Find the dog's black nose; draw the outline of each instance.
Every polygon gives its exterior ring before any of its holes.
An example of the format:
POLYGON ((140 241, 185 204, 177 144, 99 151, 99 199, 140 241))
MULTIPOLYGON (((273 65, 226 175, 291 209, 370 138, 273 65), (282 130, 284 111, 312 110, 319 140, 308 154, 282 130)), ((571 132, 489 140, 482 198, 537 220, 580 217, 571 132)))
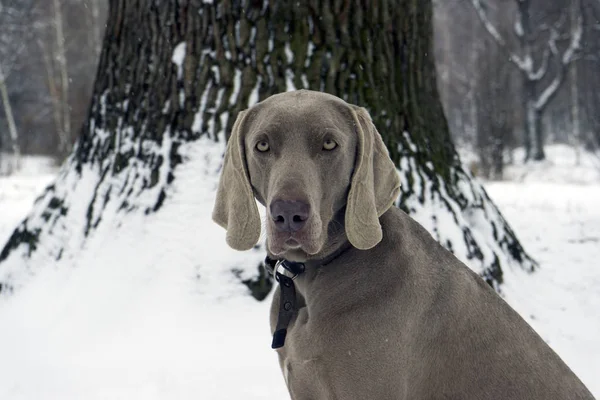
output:
POLYGON ((296 232, 302 229, 306 222, 310 214, 310 206, 302 201, 275 200, 270 205, 270 214, 275 226, 278 231, 287 232, 296 232))

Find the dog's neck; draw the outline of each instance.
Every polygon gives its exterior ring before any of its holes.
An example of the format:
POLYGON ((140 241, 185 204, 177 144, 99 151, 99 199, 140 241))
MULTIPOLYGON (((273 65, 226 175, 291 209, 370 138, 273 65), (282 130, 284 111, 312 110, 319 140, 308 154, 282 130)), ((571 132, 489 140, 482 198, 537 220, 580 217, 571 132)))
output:
POLYGON ((323 269, 352 248, 350 243, 347 240, 346 243, 340 243, 336 251, 330 254, 326 258, 315 260, 309 260, 304 263, 299 263, 286 260, 281 260, 275 261, 268 256, 264 263, 268 268, 272 270, 273 275, 279 283, 280 293, 279 309, 276 328, 273 337, 272 348, 276 349, 284 346, 289 324, 295 315, 297 315, 299 309, 305 308, 310 309, 310 296, 308 295, 311 285, 315 280, 323 269))
POLYGON ((319 253, 308 257, 304 257, 300 260, 292 260, 279 257, 277 263, 275 257, 270 253, 265 261, 279 282, 280 286, 280 301, 277 326, 274 334, 272 348, 278 348, 284 345, 288 325, 294 314, 304 307, 310 308, 310 298, 309 293, 311 284, 317 278, 320 271, 348 251, 353 248, 346 236, 342 223, 334 223, 329 225, 327 247, 322 249, 319 253), (332 225, 339 228, 332 229, 332 225))

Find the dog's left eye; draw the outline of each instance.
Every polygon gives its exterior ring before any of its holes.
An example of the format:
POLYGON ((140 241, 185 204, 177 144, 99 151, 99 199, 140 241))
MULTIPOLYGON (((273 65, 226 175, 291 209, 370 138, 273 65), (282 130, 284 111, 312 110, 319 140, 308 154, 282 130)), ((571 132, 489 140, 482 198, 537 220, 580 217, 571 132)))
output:
POLYGON ((260 140, 256 145, 256 149, 260 152, 266 152, 268 151, 270 147, 268 142, 265 140, 260 140))
POLYGON ((337 143, 333 140, 331 139, 326 139, 323 143, 323 149, 327 151, 330 151, 336 148, 337 147, 337 143))

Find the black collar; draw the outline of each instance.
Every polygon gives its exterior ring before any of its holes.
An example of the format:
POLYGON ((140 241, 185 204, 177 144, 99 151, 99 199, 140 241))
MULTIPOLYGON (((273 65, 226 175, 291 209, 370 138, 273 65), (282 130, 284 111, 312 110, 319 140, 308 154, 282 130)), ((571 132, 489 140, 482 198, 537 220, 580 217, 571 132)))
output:
POLYGON ((284 346, 287 333, 287 328, 296 311, 296 292, 293 280, 305 271, 305 265, 302 263, 293 262, 286 260, 274 260, 267 256, 265 260, 265 264, 276 280, 279 284, 280 290, 280 304, 276 328, 274 333, 271 347, 274 349, 280 348, 284 346))
MULTIPOLYGON (((296 303, 296 292, 293 280, 297 278, 300 274, 304 273, 306 268, 304 263, 294 262, 287 260, 275 260, 267 256, 265 259, 265 266, 279 284, 280 292, 280 303, 276 328, 274 333, 271 347, 274 349, 280 348, 284 346, 288 326, 297 310, 296 303)), ((346 251, 352 246, 348 243, 326 258, 317 262, 319 266, 327 265, 346 251)))
POLYGON ((306 264, 320 266, 324 266, 332 262, 352 247, 351 243, 347 242, 345 244, 328 256, 322 259, 316 260, 309 260, 305 263, 295 262, 283 259, 279 260, 266 256, 264 263, 269 273, 273 275, 277 279, 275 272, 293 279, 304 272, 306 268, 306 264))

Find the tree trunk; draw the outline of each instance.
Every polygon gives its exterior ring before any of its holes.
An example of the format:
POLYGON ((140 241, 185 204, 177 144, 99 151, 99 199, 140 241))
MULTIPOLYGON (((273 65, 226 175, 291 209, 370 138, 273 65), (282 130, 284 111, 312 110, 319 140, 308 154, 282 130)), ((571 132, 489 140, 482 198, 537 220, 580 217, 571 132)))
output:
POLYGON ((525 161, 529 161, 535 151, 537 138, 535 124, 535 107, 534 103, 535 93, 535 82, 530 81, 525 75, 523 82, 524 91, 522 100, 524 105, 523 106, 525 113, 524 140, 523 138, 525 153, 525 161))
POLYGON ((21 151, 20 149, 18 133, 11 106, 4 74, 3 71, 2 66, 0 66, 0 96, 7 121, 13 155, 13 157, 9 171, 16 171, 20 166, 21 151))
POLYGON ((540 161, 545 159, 544 142, 543 132, 542 125, 542 111, 535 109, 534 108, 533 112, 532 128, 532 132, 535 138, 535 145, 533 149, 533 159, 536 161, 540 161))
MULTIPOLYGON (((571 143, 575 150, 575 165, 578 166, 581 164, 581 150, 583 147, 582 131, 581 126, 580 114, 579 93, 578 64, 576 63, 571 67, 570 74, 571 72, 570 88, 571 102, 572 138, 571 143)), ((576 8, 572 6, 571 15, 571 23, 575 24, 576 12, 572 9, 576 8)))
POLYGON ((90 2, 91 12, 91 24, 93 43, 96 55, 99 55, 101 51, 102 41, 101 32, 102 34, 101 24, 104 22, 100 20, 100 11, 98 1, 94 0, 90 2))
MULTIPOLYGON (((451 140, 437 91, 432 46, 432 9, 430 0, 402 0, 378 2, 355 1, 351 2, 328 1, 216 2, 176 1, 156 3, 149 0, 111 0, 107 28, 89 115, 76 146, 59 177, 38 202, 29 217, 16 230, 0 255, 0 261, 10 256, 31 258, 56 226, 79 229, 64 220, 79 220, 72 214, 84 208, 85 239, 112 213, 156 213, 169 198, 168 189, 178 178, 178 166, 187 161, 182 145, 201 140, 224 142, 238 112, 275 93, 302 88, 325 91, 367 108, 400 170, 403 190, 397 205, 417 218, 438 240, 485 277, 495 287, 502 282, 501 265, 516 264, 530 271, 535 266, 481 186, 463 169, 451 140), (67 186, 66 182, 78 182, 82 176, 95 178, 95 185, 67 186)), ((59 258, 81 249, 65 239, 44 250, 47 255, 59 258)))
POLYGON ((65 155, 70 149, 70 144, 72 139, 71 126, 71 119, 69 101, 69 80, 67 66, 67 56, 65 46, 65 39, 63 25, 63 18, 60 0, 53 0, 54 24, 55 32, 56 58, 59 71, 61 92, 59 97, 60 103, 54 106, 59 108, 61 116, 61 124, 59 132, 59 153, 65 155))

